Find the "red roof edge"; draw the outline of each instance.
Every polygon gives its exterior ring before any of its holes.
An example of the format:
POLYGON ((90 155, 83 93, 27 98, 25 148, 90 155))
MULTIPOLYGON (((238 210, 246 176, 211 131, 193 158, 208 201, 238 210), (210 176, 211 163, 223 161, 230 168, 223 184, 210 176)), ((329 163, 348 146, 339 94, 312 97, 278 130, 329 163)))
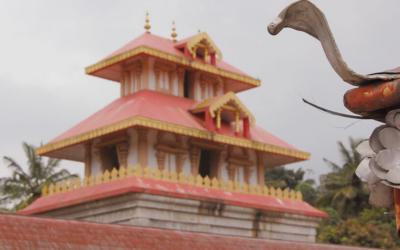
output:
POLYGON ((231 192, 227 191, 204 188, 185 184, 160 181, 138 177, 127 178, 97 185, 83 188, 67 192, 39 198, 29 206, 22 210, 17 212, 17 214, 27 215, 31 215, 62 208, 78 204, 125 194, 132 192, 152 194, 178 198, 198 200, 202 201, 223 203, 227 205, 231 205, 278 212, 297 214, 326 218, 328 215, 305 202, 279 198, 262 196, 231 192))
POLYGON ((2 249, 99 249, 117 249, 121 250, 130 249, 152 250, 156 249, 193 250, 217 249, 226 250, 237 250, 241 249, 254 250, 258 249, 269 250, 368 250, 374 250, 371 248, 355 247, 316 243, 288 241, 213 234, 144 227, 109 224, 83 221, 17 215, 13 214, 0 214, 0 243, 2 249))

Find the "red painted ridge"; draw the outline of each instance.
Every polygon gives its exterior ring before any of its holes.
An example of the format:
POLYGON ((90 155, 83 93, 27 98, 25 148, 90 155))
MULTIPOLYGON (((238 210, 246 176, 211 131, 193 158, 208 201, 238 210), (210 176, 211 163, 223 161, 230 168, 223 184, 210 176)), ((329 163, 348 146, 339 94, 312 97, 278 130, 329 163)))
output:
POLYGON ((132 192, 139 193, 144 193, 179 198, 196 200, 210 202, 217 202, 225 204, 264 210, 269 211, 297 214, 326 218, 328 215, 305 202, 295 201, 287 199, 279 199, 274 197, 270 197, 254 195, 217 190, 194 186, 185 184, 160 181, 138 177, 127 178, 67 192, 39 198, 29 206, 22 210, 17 212, 17 214, 27 215, 31 215, 83 203, 115 196, 132 192))

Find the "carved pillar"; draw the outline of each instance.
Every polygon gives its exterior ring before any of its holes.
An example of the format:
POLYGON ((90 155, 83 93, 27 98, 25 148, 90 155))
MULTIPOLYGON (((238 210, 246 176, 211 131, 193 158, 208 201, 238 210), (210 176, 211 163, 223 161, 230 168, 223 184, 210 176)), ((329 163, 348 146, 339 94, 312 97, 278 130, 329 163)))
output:
POLYGON ((226 160, 227 152, 223 151, 222 150, 219 154, 218 170, 217 171, 217 179, 220 180, 222 179, 221 168, 222 170, 222 165, 225 161, 226 160))
POLYGON ((222 84, 223 92, 224 94, 229 92, 230 91, 228 87, 228 84, 226 84, 226 80, 224 77, 222 80, 222 84))
POLYGON ((214 66, 216 66, 216 58, 215 53, 211 53, 210 56, 210 64, 214 66))
POLYGON ((227 166, 229 180, 230 180, 234 182, 235 181, 235 177, 236 169, 237 168, 235 164, 231 163, 227 166))
POLYGON ((136 92, 140 91, 142 88, 141 82, 142 72, 142 67, 138 66, 140 67, 137 67, 135 71, 136 75, 136 92))
POLYGON ((123 71, 123 67, 121 64, 121 75, 120 79, 121 89, 121 97, 122 97, 126 95, 125 90, 125 77, 123 71))
POLYGON ((174 94, 174 86, 173 82, 174 84, 175 74, 175 69, 174 71, 170 71, 169 73, 169 77, 168 81, 169 79, 168 88, 169 88, 168 93, 172 95, 174 94))
MULTIPOLYGON (((126 142, 121 142, 117 144, 117 148, 118 158, 120 166, 128 167, 127 166, 127 161, 129 146, 128 142, 124 141, 126 142)), ((114 166, 112 167, 116 167, 118 166, 114 166)))
POLYGON ((218 82, 216 83, 214 83, 213 88, 213 93, 214 91, 213 95, 215 96, 218 96, 218 94, 221 88, 221 84, 218 82))
MULTIPOLYGON (((101 158, 101 153, 100 149, 96 149, 94 152, 94 154, 100 165, 100 172, 103 172, 104 171, 104 167, 103 162, 101 158)), ((89 177, 88 175, 87 177, 89 177)))
POLYGON ((206 85, 207 85, 206 81, 202 80, 200 81, 201 91, 201 100, 204 100, 205 99, 205 95, 206 85))
POLYGON ((257 184, 261 186, 262 188, 265 184, 264 167, 263 157, 263 153, 261 152, 256 152, 257 160, 257 184))
POLYGON ((92 159, 91 152, 91 148, 92 144, 90 143, 88 143, 84 145, 85 153, 84 161, 85 167, 85 176, 89 177, 91 174, 91 157, 92 159))
POLYGON ((142 84, 142 89, 148 89, 149 77, 149 70, 148 61, 148 57, 144 56, 142 60, 143 64, 142 62, 143 67, 142 72, 142 81, 141 86, 142 84))
POLYGON ((185 69, 181 67, 178 67, 177 72, 178 70, 178 96, 183 97, 184 95, 184 81, 185 73, 185 69))
POLYGON ((157 79, 155 79, 156 91, 160 91, 160 68, 157 66, 154 67, 155 78, 157 79))
POLYGON ((250 180, 251 174, 252 174, 254 170, 250 167, 249 166, 245 166, 244 169, 243 174, 244 172, 244 182, 247 182, 245 183, 250 184, 250 180))
POLYGON ((161 171, 164 170, 165 166, 166 152, 165 152, 161 150, 157 153, 156 154, 157 161, 158 165, 158 169, 161 171))
POLYGON ((148 129, 143 128, 139 128, 138 130, 137 128, 138 140, 137 152, 138 154, 138 163, 142 164, 141 165, 141 166, 146 167, 148 164, 148 142, 147 137, 148 129))
POLYGON ((177 153, 175 157, 176 165, 176 171, 178 174, 182 172, 182 167, 183 169, 184 162, 186 159, 186 157, 182 154, 178 153, 178 155, 177 153))
POLYGON ((125 83, 127 87, 126 95, 128 95, 132 93, 131 88, 131 73, 130 71, 126 71, 125 73, 125 77, 126 81, 125 83))
POLYGON ((198 174, 199 165, 200 155, 200 149, 196 147, 191 147, 190 152, 191 169, 191 173, 195 176, 199 175, 198 174))

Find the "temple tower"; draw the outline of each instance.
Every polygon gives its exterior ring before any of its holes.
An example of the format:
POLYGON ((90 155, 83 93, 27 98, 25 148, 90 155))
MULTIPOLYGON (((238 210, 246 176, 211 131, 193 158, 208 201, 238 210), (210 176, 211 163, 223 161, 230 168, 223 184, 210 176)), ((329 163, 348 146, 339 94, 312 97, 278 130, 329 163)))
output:
POLYGON ((36 150, 38 155, 82 162, 85 168, 85 178, 52 185, 43 189, 43 197, 19 213, 94 221, 244 236, 305 241, 315 241, 315 229, 320 218, 326 215, 301 200, 301 194, 293 191, 269 188, 264 185, 264 169, 309 159, 310 155, 297 149, 257 126, 255 118, 248 108, 237 98, 236 93, 260 86, 260 80, 253 78, 224 61, 221 51, 207 33, 203 32, 177 42, 174 23, 172 39, 163 38, 150 33, 147 19, 146 32, 97 63, 84 69, 87 74, 109 80, 120 85, 120 97, 91 116, 36 150))

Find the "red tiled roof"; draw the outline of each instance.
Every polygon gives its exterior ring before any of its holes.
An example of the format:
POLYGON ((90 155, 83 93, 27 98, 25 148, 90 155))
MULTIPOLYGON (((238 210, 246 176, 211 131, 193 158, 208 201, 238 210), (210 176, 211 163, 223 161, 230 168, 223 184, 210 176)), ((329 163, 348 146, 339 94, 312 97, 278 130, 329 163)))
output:
MULTIPOLYGON (((105 60, 128 51, 141 46, 144 46, 159 50, 170 54, 186 58, 186 57, 182 51, 176 48, 175 49, 176 45, 190 41, 194 36, 176 42, 176 43, 171 40, 155 35, 146 32, 116 51, 111 54, 102 60, 105 60)), ((216 61, 216 67, 227 71, 246 76, 250 76, 249 75, 229 64, 223 61, 216 61)), ((198 58, 193 59, 191 57, 187 59, 203 62, 203 60, 198 58)))
POLYGON ((7 249, 117 249, 121 250, 128 249, 139 249, 143 250, 148 249, 155 250, 160 249, 189 250, 198 250, 217 249, 222 250, 251 249, 280 250, 360 250, 365 248, 311 243, 307 243, 260 239, 190 232, 179 231, 142 227, 137 227, 68 220, 35 217, 6 214, 0 214, 0 249, 7 249))
MULTIPOLYGON (((49 142, 52 143, 78 135, 137 116, 148 118, 160 121, 183 126, 200 130, 207 131, 202 124, 203 120, 188 112, 200 102, 184 98, 149 90, 143 90, 138 92, 118 99, 67 131, 49 142)), ((297 150, 296 148, 285 142, 257 126, 253 126, 250 130, 253 140, 263 143, 290 149, 297 150)), ((234 124, 223 123, 220 132, 222 134, 235 137, 235 128, 234 124)))
POLYGON ((262 196, 239 193, 210 189, 184 184, 160 181, 138 177, 127 178, 75 190, 50 196, 41 197, 26 208, 17 212, 19 214, 30 215, 74 205, 124 194, 132 192, 146 193, 171 197, 221 203, 231 205, 271 211, 298 214, 319 217, 327 217, 327 214, 313 207, 305 202, 262 196))

